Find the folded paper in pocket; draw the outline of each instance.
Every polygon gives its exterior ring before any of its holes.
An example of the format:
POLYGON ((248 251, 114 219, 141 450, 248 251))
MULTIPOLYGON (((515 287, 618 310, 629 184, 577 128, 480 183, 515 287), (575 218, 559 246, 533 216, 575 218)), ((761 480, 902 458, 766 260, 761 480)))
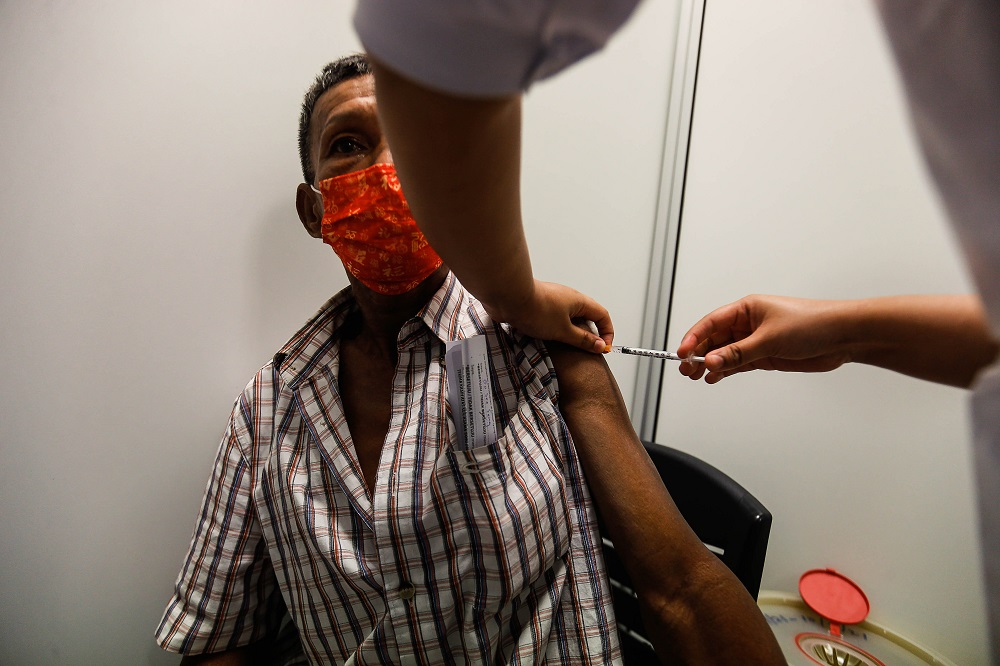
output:
POLYGON ((466 450, 488 445, 497 440, 497 432, 490 376, 489 351, 485 335, 478 335, 464 340, 447 342, 445 359, 448 383, 448 400, 457 432, 457 450, 466 450))

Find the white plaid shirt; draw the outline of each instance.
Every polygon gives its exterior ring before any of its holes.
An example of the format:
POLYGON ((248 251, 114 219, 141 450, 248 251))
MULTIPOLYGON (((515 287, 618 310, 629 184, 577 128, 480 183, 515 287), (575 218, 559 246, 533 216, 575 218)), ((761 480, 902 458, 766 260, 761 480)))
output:
POLYGON ((558 384, 543 345, 494 324, 451 274, 432 299, 399 333, 391 419, 372 494, 369 498, 349 434, 337 387, 339 360, 338 331, 355 304, 348 288, 330 300, 251 381, 235 406, 217 458, 191 548, 156 636, 162 648, 185 653, 218 652, 254 642, 272 631, 287 605, 311 664, 395 664, 606 664, 620 662, 618 640, 593 508, 569 432, 557 410, 558 384), (467 452, 455 449, 455 429, 446 397, 445 341, 487 335, 499 441, 467 452))

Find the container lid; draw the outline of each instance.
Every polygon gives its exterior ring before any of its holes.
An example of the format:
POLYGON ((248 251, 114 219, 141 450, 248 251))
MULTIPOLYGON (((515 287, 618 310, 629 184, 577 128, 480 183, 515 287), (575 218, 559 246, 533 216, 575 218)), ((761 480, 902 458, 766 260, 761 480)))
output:
POLYGON ((840 636, 840 625, 861 623, 867 616, 870 609, 870 604, 865 594, 856 583, 831 568, 806 571, 800 578, 799 591, 802 599, 809 607, 822 617, 830 622, 830 631, 836 636, 840 636))
POLYGON ((808 606, 796 593, 761 590, 758 604, 774 634, 789 666, 845 665, 860 666, 957 666, 954 662, 905 636, 868 618, 857 624, 844 626, 842 637, 835 637, 821 629, 826 620, 808 606))

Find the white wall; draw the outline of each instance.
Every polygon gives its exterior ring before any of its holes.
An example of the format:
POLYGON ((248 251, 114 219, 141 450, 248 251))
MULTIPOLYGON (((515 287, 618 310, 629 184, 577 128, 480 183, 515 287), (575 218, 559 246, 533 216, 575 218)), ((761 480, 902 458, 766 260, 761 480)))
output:
MULTIPOLYGON (((67 1, 56 3, 0 3, 0 87, 5 98, 0 110, 0 226, 0 338, 6 360, 0 384, 0 599, 0 664, 157 664, 177 661, 156 649, 151 636, 183 558, 215 451, 233 400, 253 373, 324 300, 347 283, 333 253, 302 232, 292 206, 299 177, 295 135, 300 97, 322 64, 359 46, 348 23, 351 3, 322 0, 295 3, 67 1)), ((665 82, 670 70, 676 7, 666 0, 649 0, 606 52, 531 92, 527 103, 525 211, 536 270, 543 278, 567 282, 611 305, 623 341, 640 329, 666 103, 665 82)), ((616 365, 627 400, 633 384, 634 365, 616 365)))
MULTIPOLYGON (((641 332, 667 115, 668 97, 680 8, 674 0, 647 0, 601 53, 534 87, 526 97, 524 115, 523 164, 523 202, 526 232, 537 278, 560 282, 572 278, 570 285, 603 303, 613 315, 616 340, 637 341, 641 332)), ((616 355, 606 357, 619 382, 626 404, 632 404, 637 366, 633 359, 616 355)))
MULTIPOLYGON (((824 298, 845 298, 904 293, 953 293, 971 289, 908 127, 904 101, 887 46, 872 8, 862 0, 817 2, 710 0, 707 6, 669 339, 675 346, 689 326, 714 308, 753 292, 824 298)), ((658 440, 702 456, 741 480, 775 515, 762 587, 796 593, 799 574, 814 567, 833 567, 858 582, 871 599, 871 619, 941 652, 960 665, 987 663, 983 609, 964 393, 871 368, 850 366, 830 375, 742 374, 711 387, 670 372, 664 381, 658 440)))

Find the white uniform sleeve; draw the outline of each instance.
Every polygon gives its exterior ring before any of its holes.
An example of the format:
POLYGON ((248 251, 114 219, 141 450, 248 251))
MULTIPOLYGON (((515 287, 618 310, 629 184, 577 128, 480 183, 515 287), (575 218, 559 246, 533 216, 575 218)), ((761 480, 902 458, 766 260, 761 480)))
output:
POLYGON ((356 30, 367 51, 394 70, 429 87, 457 95, 483 97, 505 96, 526 90, 533 82, 551 76, 603 47, 612 34, 628 19, 639 0, 358 0, 354 21, 356 30))

